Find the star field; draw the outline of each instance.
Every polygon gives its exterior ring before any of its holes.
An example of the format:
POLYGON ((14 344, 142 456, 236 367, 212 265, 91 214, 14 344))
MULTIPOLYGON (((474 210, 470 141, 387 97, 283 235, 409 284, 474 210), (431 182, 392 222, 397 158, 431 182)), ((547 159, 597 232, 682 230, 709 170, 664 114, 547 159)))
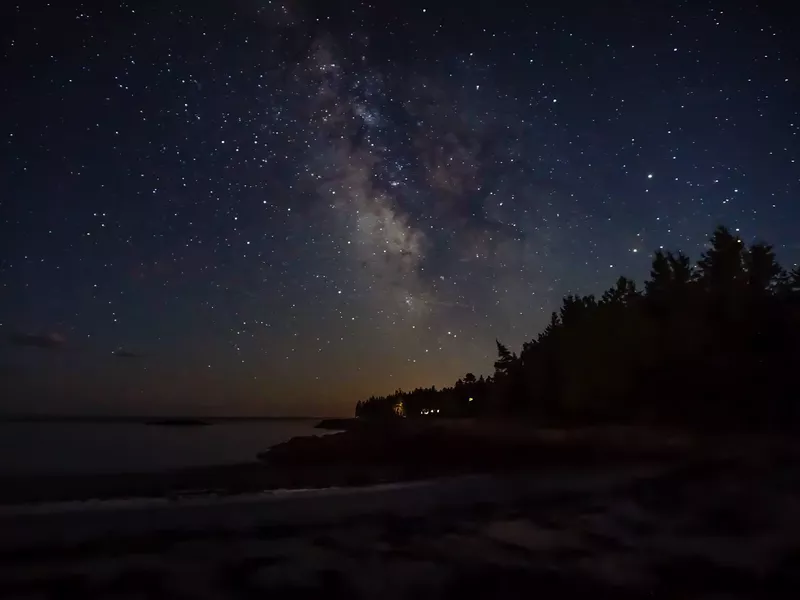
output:
POLYGON ((514 348, 536 335, 566 293, 600 293, 622 273, 642 281, 656 248, 678 249, 697 257, 717 223, 774 244, 784 266, 799 262, 800 62, 792 13, 750 3, 615 3, 612 8, 577 2, 469 6, 461 3, 346 3, 245 0, 238 2, 19 3, 4 8, 0 134, 0 333, 7 341, 0 351, 0 380, 11 392, 0 410, 130 413, 347 414, 358 398, 399 388, 449 384, 466 372, 489 372, 497 338, 514 348))

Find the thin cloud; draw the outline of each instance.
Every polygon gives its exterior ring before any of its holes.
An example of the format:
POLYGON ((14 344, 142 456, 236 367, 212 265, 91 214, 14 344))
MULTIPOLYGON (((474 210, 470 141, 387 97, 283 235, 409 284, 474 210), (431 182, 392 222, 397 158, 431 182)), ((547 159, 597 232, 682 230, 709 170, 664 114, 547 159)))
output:
POLYGON ((25 333, 13 333, 8 336, 8 340, 12 345, 20 347, 32 347, 53 350, 62 349, 66 343, 66 339, 58 333, 35 334, 25 333))

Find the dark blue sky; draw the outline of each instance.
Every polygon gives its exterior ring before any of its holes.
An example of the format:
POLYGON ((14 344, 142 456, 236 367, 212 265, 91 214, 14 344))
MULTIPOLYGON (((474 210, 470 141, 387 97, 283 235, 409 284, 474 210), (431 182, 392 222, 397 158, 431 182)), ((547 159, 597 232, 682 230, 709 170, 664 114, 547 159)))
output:
POLYGON ((515 348, 536 335, 566 292, 599 293, 623 273, 642 281, 655 248, 679 249, 697 258, 715 224, 738 229, 745 240, 771 241, 785 267, 799 260, 800 65, 793 14, 751 2, 615 3, 611 9, 592 3, 377 3, 239 2, 22 3, 2 8, 2 94, 0 98, 0 382, 6 389, 0 411, 126 413, 308 414, 347 413, 362 396, 424 385, 450 383, 465 372, 490 372, 496 337, 515 348))

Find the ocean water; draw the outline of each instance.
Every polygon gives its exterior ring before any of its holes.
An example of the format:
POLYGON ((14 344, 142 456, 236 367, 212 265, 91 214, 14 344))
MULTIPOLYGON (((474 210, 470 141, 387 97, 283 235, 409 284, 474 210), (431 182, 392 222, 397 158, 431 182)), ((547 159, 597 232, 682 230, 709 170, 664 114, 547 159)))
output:
POLYGON ((184 467, 229 464, 254 460, 258 453, 296 436, 325 434, 325 430, 313 429, 319 419, 276 419, 272 420, 251 420, 217 421, 208 426, 157 426, 134 422, 0 422, 0 474, 126 473, 155 471, 184 467))

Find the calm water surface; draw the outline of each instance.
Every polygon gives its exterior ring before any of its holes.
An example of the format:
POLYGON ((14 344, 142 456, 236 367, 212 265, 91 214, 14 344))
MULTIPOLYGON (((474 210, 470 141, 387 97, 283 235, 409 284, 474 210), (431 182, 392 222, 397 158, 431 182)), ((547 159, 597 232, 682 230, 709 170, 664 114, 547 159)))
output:
POLYGON ((292 419, 285 420, 223 421, 208 426, 186 427, 154 426, 131 422, 119 423, 49 422, 0 423, 0 474, 91 473, 152 471, 181 467, 226 464, 250 461, 267 448, 296 436, 325 434, 323 430, 313 429, 318 419, 292 419))

